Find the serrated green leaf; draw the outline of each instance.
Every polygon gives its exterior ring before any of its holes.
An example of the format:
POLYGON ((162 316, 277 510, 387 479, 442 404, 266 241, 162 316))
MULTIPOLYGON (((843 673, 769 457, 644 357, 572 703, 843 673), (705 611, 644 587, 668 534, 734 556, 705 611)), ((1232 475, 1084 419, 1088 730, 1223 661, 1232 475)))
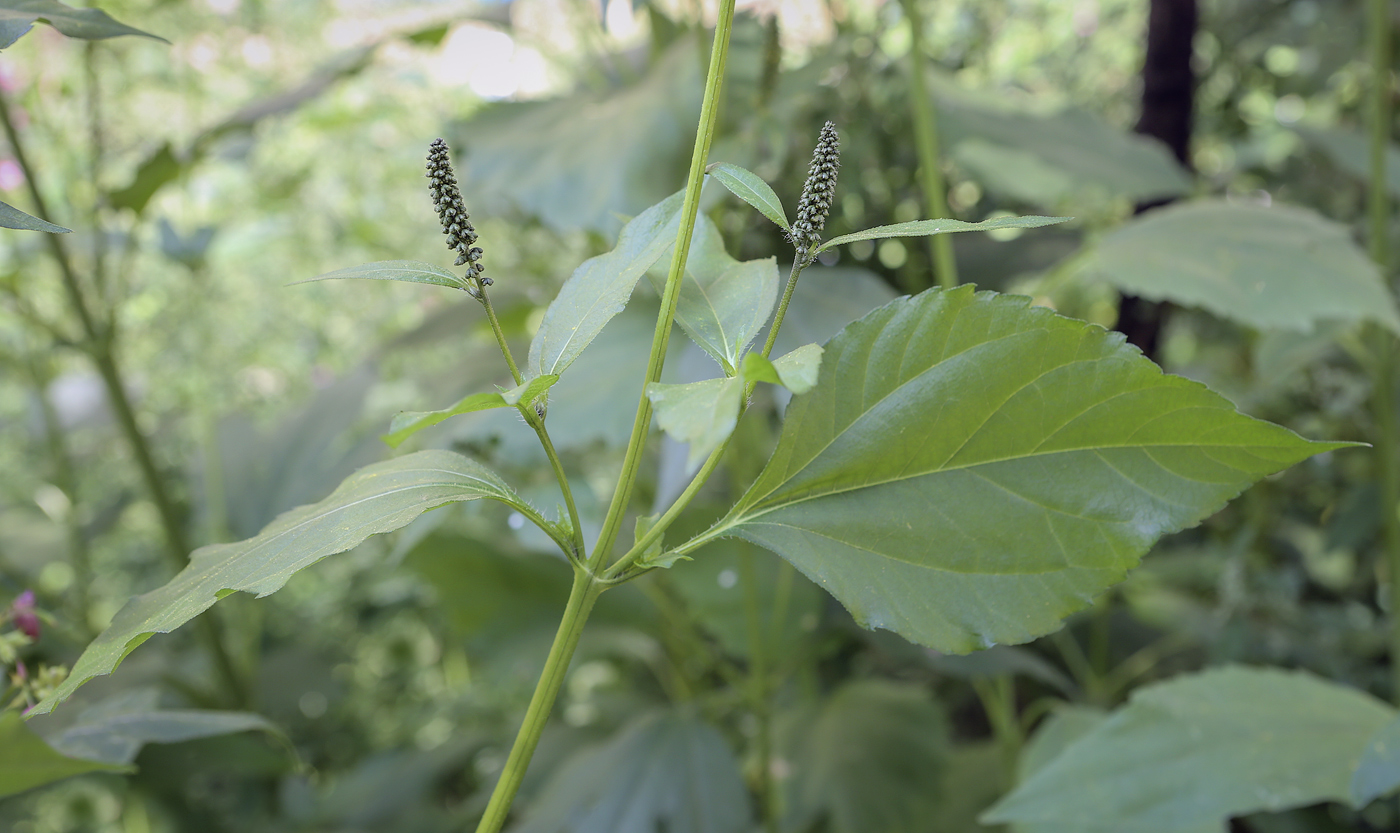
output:
POLYGON ((924 236, 946 233, 973 231, 988 231, 1000 229, 1020 229, 1033 228, 1067 222, 1071 217, 1014 216, 995 218, 974 223, 950 219, 934 219, 913 221, 871 228, 827 240, 823 242, 812 251, 813 255, 840 245, 858 241, 897 237, 924 236))
POLYGON ((401 412, 391 421, 390 432, 380 437, 386 444, 396 448, 412 435, 456 415, 497 408, 513 406, 522 401, 530 402, 542 394, 558 381, 559 377, 554 375, 537 377, 509 390, 498 392, 486 392, 468 395, 448 408, 427 412, 401 412))
POLYGON ((461 277, 444 268, 425 262, 401 260, 368 263, 323 274, 316 277, 294 282, 293 285, 327 280, 362 279, 407 282, 434 285, 457 289, 465 289, 466 283, 461 277))
POLYGON ((0 0, 0 49, 8 46, 25 33, 36 20, 47 22, 67 37, 95 40, 127 35, 141 36, 168 43, 165 39, 118 22, 101 10, 92 8, 76 9, 55 0, 0 0))
POLYGON ((1400 314, 1374 264, 1352 240, 1350 229, 1300 207, 1280 205, 1269 207, 1202 200, 1147 212, 1104 237, 1080 267, 1083 275, 1150 299, 1201 307, 1212 313, 1260 329, 1278 328, 1309 330, 1322 320, 1373 321, 1400 333, 1400 314))
POLYGON ((815 385, 819 372, 823 350, 819 344, 808 344, 771 361, 756 353, 746 354, 743 361, 743 375, 746 380, 767 382, 781 386, 795 394, 805 393, 815 385))
POLYGON ((1352 805, 1359 809, 1376 799, 1393 791, 1400 786, 1400 720, 1393 720, 1374 734, 1368 741, 1350 783, 1352 805))
POLYGON ((650 383, 645 390, 654 407, 658 425, 669 435, 678 441, 688 443, 687 470, 693 470, 731 434, 737 422, 745 382, 739 377, 726 377, 687 384, 650 383))
POLYGON ((491 498, 520 509, 524 504, 498 475, 470 459, 448 451, 427 450, 368 466, 349 476, 327 499, 284 513, 258 535, 242 542, 208 545, 193 552, 189 565, 165 586, 130 600, 76 661, 67 679, 34 709, 36 713, 48 713, 90 678, 111 673, 126 655, 153 634, 170 632, 194 618, 231 592, 248 592, 263 597, 279 590, 293 574, 328 556, 349 550, 370 536, 401 528, 426 511, 453 502, 491 498))
POLYGON ((509 833, 695 833, 747 833, 752 823, 749 794, 732 753, 716 728, 677 711, 648 714, 634 721, 606 743, 579 751, 555 772, 509 833))
POLYGON ((1394 710, 1368 694, 1303 672, 1234 666, 1186 676, 1135 691, 1129 704, 1072 743, 982 817, 983 823, 1005 822, 1064 825, 1065 830, 1143 831, 1223 831, 1227 817, 1259 811, 1276 811, 1330 800, 1348 801, 1350 780, 1369 738, 1394 718, 1394 710))
POLYGON ((1126 573, 1158 537, 1198 523, 1255 481, 1314 454, 1351 444, 1310 442, 1285 429, 1240 414, 1232 404, 1197 382, 1165 375, 1118 334, 1035 307, 1025 298, 961 288, 895 300, 851 325, 827 345, 817 386, 790 404, 776 451, 751 489, 708 535, 737 534, 777 552, 838 598, 865 627, 892 629, 912 641, 951 653, 1031 639, 1052 630, 1126 573))
POLYGON ((131 771, 130 767, 67 757, 55 750, 30 729, 17 711, 7 710, 0 713, 0 778, 0 797, 11 795, 73 776, 96 771, 131 771))
POLYGON ((873 679, 846 683, 818 710, 804 709, 787 716, 780 728, 784 757, 794 770, 785 783, 788 809, 785 830, 828 830, 832 833, 858 833, 927 830, 927 818, 935 813, 943 799, 933 787, 939 782, 948 748, 946 718, 921 686, 873 679))
POLYGON ((755 174, 739 166, 723 162, 710 165, 706 172, 736 196, 756 209, 766 217, 785 230, 789 230, 790 226, 780 200, 767 183, 755 174))
MULTIPOLYGON (((744 349, 764 327, 776 302, 780 280, 775 257, 741 262, 727 255, 719 229, 707 216, 698 215, 677 306, 676 321, 689 336, 728 372, 735 368, 744 349)), ((668 247, 666 253, 647 274, 658 294, 663 293, 673 247, 668 247)))
POLYGON ((48 222, 19 210, 5 203, 0 202, 0 227, 21 230, 31 230, 52 233, 71 233, 71 230, 48 222))
POLYGON ((46 740, 57 750, 71 757, 119 765, 132 764, 143 745, 150 743, 173 743, 240 732, 258 730, 282 737, 281 730, 260 715, 249 713, 183 709, 161 709, 158 705, 158 693, 150 689, 139 689, 122 693, 85 711, 74 724, 46 740))
POLYGON ((614 249, 582 263, 564 284, 559 294, 546 310, 538 330, 531 343, 528 360, 528 376, 560 375, 617 314, 623 310, 641 276, 673 244, 678 226, 684 192, 678 192, 650 207, 624 226, 614 249))

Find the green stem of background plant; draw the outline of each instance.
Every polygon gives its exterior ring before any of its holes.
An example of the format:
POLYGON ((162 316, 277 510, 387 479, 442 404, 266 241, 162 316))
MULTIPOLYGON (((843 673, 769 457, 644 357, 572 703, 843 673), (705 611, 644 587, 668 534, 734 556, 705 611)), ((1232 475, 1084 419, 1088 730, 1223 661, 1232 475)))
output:
POLYGON ((510 806, 522 781, 565 677, 588 615, 605 586, 598 582, 585 570, 576 567, 574 580, 567 605, 539 681, 530 702, 523 722, 477 829, 477 833, 498 833, 506 821, 510 806))
MULTIPOLYGON (((84 336, 83 348, 95 366, 103 382, 112 411, 142 474, 148 492, 160 518, 171 563, 177 572, 188 564, 190 549, 185 536, 181 519, 154 459, 149 442, 139 425, 113 350, 113 331, 97 325, 61 236, 57 234, 41 233, 48 243, 59 269, 68 303, 79 320, 84 336)), ((0 92, 0 121, 25 180, 38 217, 47 220, 52 217, 39 187, 37 177, 9 111, 9 100, 0 92)), ((208 617, 200 617, 200 628, 224 684, 237 704, 246 704, 247 692, 214 622, 208 617)))
POLYGON ((700 117, 687 182, 677 239, 653 339, 647 370, 621 472, 595 548, 589 560, 589 567, 596 573, 606 560, 616 540, 633 491, 643 449, 650 430, 652 407, 646 392, 647 385, 659 381, 675 316, 682 278, 695 224, 706 162, 716 126, 722 85, 734 16, 735 0, 722 0, 713 41, 700 117))
MULTIPOLYGON (((1373 404, 1377 435, 1376 442, 1380 470, 1382 531, 1390 588, 1392 699, 1400 703, 1400 514, 1400 465, 1395 408, 1395 336, 1380 327, 1373 325, 1371 336, 1373 356, 1373 404)), ((1391 292, 1389 241, 1390 207, 1386 187, 1386 152, 1389 146, 1392 117, 1391 94, 1391 25, 1388 0, 1371 0, 1368 6, 1372 81, 1369 98, 1370 132, 1370 183, 1368 191, 1369 238, 1370 255, 1378 267, 1387 290, 1391 292)))
MULTIPOLYGON (((946 184, 942 174, 936 116, 926 83, 927 61, 923 43, 923 21, 917 0, 902 0, 903 9, 911 27, 911 45, 909 57, 910 83, 908 87, 919 163, 918 175, 930 218, 947 218, 951 217, 946 201, 946 184)), ((932 263, 938 285, 946 289, 956 287, 959 283, 950 235, 933 235, 928 238, 932 263)), ((914 294, 927 287, 906 285, 905 290, 914 294)))
POLYGON ((755 751, 758 761, 756 791, 759 804, 759 813, 765 833, 778 833, 777 801, 771 772, 772 744, 771 736, 772 718, 769 702, 769 677, 766 642, 761 620, 761 605, 753 552, 746 549, 740 556, 740 578, 743 589, 745 614, 750 658, 747 692, 756 724, 755 751))

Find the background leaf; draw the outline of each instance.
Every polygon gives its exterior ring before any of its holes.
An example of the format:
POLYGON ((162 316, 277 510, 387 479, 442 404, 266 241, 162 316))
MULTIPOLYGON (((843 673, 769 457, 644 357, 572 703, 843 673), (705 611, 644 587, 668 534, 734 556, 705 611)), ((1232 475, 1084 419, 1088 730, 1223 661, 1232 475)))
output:
POLYGON ((1079 268, 1090 279, 1108 282, 1122 290, 1148 298, 1203 308, 1214 314, 1254 327, 1308 330, 1323 320, 1370 320, 1400 332, 1400 315, 1375 266, 1352 240, 1350 229, 1303 208, 1281 205, 1270 207, 1201 201, 1151 211, 1105 236, 1079 268))
POLYGON ((71 230, 51 223, 23 212, 5 203, 0 202, 0 227, 21 230, 30 230, 53 233, 71 233, 71 230))
POLYGON ((825 240, 814 250, 814 254, 848 243, 885 238, 915 236, 929 236, 933 234, 973 231, 987 231, 999 229, 1017 229, 1034 228, 1066 222, 1072 218, 1062 217, 1020 216, 1008 216, 972 223, 949 219, 934 219, 905 222, 871 228, 825 240))
POLYGON ((756 209, 766 217, 785 230, 790 228, 781 202, 768 184, 755 174, 739 166, 722 162, 710 165, 705 171, 736 196, 756 209))
POLYGON ((189 621, 232 592, 243 591, 265 596, 279 590, 292 575, 325 557, 348 550, 372 535, 399 529, 424 512, 450 502, 492 498, 514 506, 522 505, 508 485, 492 472, 468 458, 448 451, 428 450, 372 465, 350 476, 324 501, 285 513, 254 538, 235 543, 207 545, 193 552, 189 566, 163 587, 132 599, 117 613, 111 624, 87 647, 63 683, 34 710, 46 714, 92 677, 111 673, 127 654, 155 633, 169 632, 189 621))
POLYGON ((26 726, 18 711, 7 710, 0 713, 0 770, 0 796, 6 796, 76 775, 98 771, 129 771, 128 767, 95 761, 74 759, 58 752, 26 726))
POLYGON ((584 750, 565 763, 554 775, 511 833, 656 833, 745 833, 751 824, 749 796, 732 753, 716 729, 686 714, 662 711, 641 717, 605 744, 584 750))
POLYGON ((401 260, 369 263, 335 271, 292 283, 297 284, 328 280, 351 279, 364 279, 409 282, 442 286, 461 290, 465 288, 464 280, 447 269, 425 262, 401 260))
POLYGON ((677 193, 649 208, 624 226, 614 249, 584 262, 576 269, 547 309, 530 346, 527 375, 532 378, 544 375, 560 375, 617 314, 625 307, 639 278, 674 242, 684 192, 677 193))
POLYGON ((168 43, 165 39, 118 22, 102 11, 94 8, 76 9, 55 0, 3 0, 0 4, 0 48, 7 47, 26 31, 35 20, 43 20, 68 37, 95 40, 125 35, 143 36, 168 43))
POLYGON ((513 389, 502 392, 486 392, 468 395, 452 406, 441 410, 426 412, 403 412, 394 417, 390 427, 390 432, 382 437, 383 441, 392 447, 397 447, 414 434, 456 415, 497 408, 510 407, 521 401, 530 402, 548 390, 560 378, 552 374, 535 378, 513 389))
POLYGON ((818 386, 790 404, 777 449, 764 471, 715 532, 737 534, 779 553, 838 598, 865 627, 888 629, 940 651, 962 653, 999 642, 1023 642, 1046 632, 1122 577, 1159 536, 1197 523, 1257 479, 1307 457, 1345 444, 1308 442, 1289 431, 1239 414, 1230 403, 1194 381, 1165 375, 1117 334, 1028 305, 1028 299, 962 289, 896 300, 850 326, 827 345, 818 386))
POLYGON ((1223 831, 1226 817, 1261 810, 1275 811, 1328 800, 1347 801, 1350 778, 1370 737, 1395 717, 1393 709, 1365 693, 1297 671, 1227 666, 1136 690, 1129 703, 1073 743, 983 816, 983 822, 1056 822, 1075 829, 1130 831, 1223 831))
POLYGON ((1372 801, 1400 787, 1400 720, 1393 720, 1380 729, 1366 744, 1361 760, 1351 778, 1351 800, 1354 807, 1363 807, 1372 801))

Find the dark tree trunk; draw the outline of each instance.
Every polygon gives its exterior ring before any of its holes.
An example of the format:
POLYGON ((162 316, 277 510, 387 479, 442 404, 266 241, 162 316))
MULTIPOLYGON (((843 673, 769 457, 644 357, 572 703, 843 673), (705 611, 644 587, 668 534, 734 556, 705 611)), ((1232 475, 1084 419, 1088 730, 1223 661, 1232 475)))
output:
MULTIPOLYGON (((1193 40, 1198 27, 1197 0, 1150 0, 1146 53, 1142 74, 1142 109, 1134 132, 1155 138, 1164 143, 1183 167, 1190 168, 1189 149, 1193 118, 1195 79, 1192 66, 1193 40)), ((1152 302, 1135 296, 1125 295, 1120 301, 1118 329, 1148 356, 1155 358, 1166 308, 1165 304, 1152 302)), ((1137 206, 1138 213, 1163 204, 1157 202, 1137 206)))

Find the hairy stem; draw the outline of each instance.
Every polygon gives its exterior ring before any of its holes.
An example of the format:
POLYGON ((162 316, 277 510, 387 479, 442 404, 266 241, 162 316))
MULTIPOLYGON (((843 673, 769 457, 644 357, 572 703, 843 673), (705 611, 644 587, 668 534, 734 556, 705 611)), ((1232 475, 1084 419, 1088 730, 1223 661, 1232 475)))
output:
MULTIPOLYGON (((917 0, 901 0, 910 24, 912 34, 910 54, 910 104, 915 128, 916 148, 919 160, 919 182, 925 198, 927 211, 932 218, 946 218, 950 216, 946 200, 946 187, 939 161, 939 140, 935 113, 926 83, 927 58, 923 43, 923 21, 917 0)), ((928 238, 931 258, 938 284, 945 289, 955 287, 959 283, 950 235, 933 235, 928 238)), ((906 291, 916 293, 926 287, 920 286, 905 286, 906 291)))
POLYGON ((508 758, 477 829, 477 833, 498 833, 506 821, 511 804, 519 788, 558 694, 587 619, 598 597, 605 588, 583 569, 577 569, 567 605, 543 670, 508 758))
POLYGON ((679 229, 651 348, 647 370, 621 472, 595 548, 589 560, 589 568, 595 572, 607 559, 620 530, 623 518, 631 498, 651 422, 652 406, 646 394, 646 385, 659 381, 674 320, 685 265, 694 229, 706 161, 715 130, 734 14, 735 0, 722 0, 709 63, 700 118, 687 181, 679 229))

